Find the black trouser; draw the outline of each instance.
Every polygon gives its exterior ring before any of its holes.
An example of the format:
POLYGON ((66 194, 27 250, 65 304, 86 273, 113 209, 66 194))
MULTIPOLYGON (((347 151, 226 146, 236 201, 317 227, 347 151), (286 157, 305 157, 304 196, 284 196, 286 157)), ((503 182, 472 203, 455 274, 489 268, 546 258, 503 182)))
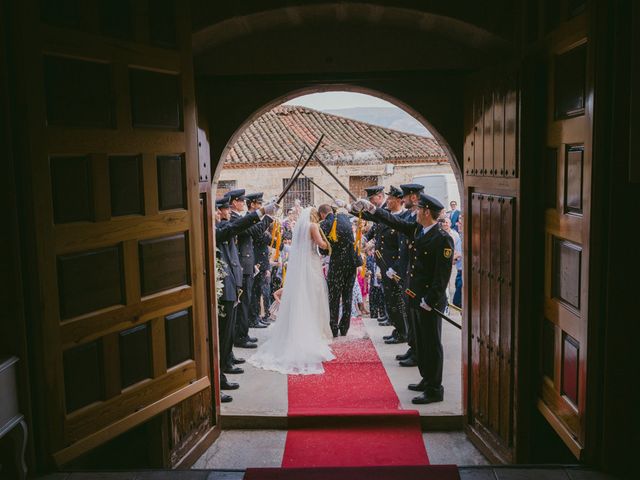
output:
POLYGON ((344 336, 349 329, 351 316, 351 307, 356 271, 355 267, 350 268, 331 264, 327 276, 328 286, 330 317, 330 328, 335 335, 339 329, 344 336), (341 303, 342 305, 342 317, 338 319, 341 303))
POLYGON ((415 352, 416 346, 416 339, 415 316, 411 312, 412 309, 409 305, 409 297, 404 293, 403 297, 405 308, 406 315, 407 335, 407 342, 409 346, 411 351, 415 352))
POLYGON ((266 271, 264 273, 264 280, 262 284, 262 296, 264 309, 264 313, 265 317, 268 317, 272 301, 271 288, 271 277, 270 272, 266 271))
POLYGON ((370 286, 369 298, 369 302, 370 314, 371 318, 384 318, 383 297, 383 289, 379 286, 370 286))
POLYGON ((265 316, 267 315, 271 301, 270 300, 270 294, 265 294, 265 291, 269 291, 269 283, 267 277, 267 270, 261 271, 253 278, 252 300, 251 304, 252 308, 251 324, 256 323, 261 319, 260 315, 261 297, 264 301, 265 316))
POLYGON ((232 346, 233 342, 234 326, 236 319, 236 307, 234 307, 234 301, 229 301, 221 300, 224 316, 218 315, 218 329, 219 347, 220 363, 221 377, 223 369, 233 367, 232 358, 232 346))
POLYGON ((235 343, 244 343, 249 335, 249 325, 251 317, 251 295, 253 284, 253 276, 244 274, 243 277, 242 294, 240 298, 240 303, 237 308, 235 331, 235 343))
POLYGON ((391 279, 385 276, 383 279, 385 304, 389 319, 397 332, 397 336, 402 339, 406 339, 406 333, 405 314, 402 283, 391 279))
POLYGON ((443 363, 443 349, 441 341, 441 330, 442 320, 437 314, 427 311, 422 308, 417 308, 411 307, 411 315, 414 319, 416 338, 416 344, 415 349, 419 371, 426 385, 425 393, 441 394, 443 391, 442 383, 443 363))

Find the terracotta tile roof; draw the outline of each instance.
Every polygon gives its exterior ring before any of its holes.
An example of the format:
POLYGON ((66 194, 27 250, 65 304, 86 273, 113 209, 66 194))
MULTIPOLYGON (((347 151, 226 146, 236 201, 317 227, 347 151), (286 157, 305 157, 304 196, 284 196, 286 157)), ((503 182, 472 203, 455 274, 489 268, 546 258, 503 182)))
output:
POLYGON ((295 165, 304 145, 312 149, 321 134, 325 133, 325 138, 317 154, 326 164, 360 164, 381 163, 446 162, 447 158, 443 150, 435 139, 393 130, 299 106, 289 106, 281 105, 270 110, 248 126, 229 151, 225 161, 225 167, 238 168, 242 167, 295 165))

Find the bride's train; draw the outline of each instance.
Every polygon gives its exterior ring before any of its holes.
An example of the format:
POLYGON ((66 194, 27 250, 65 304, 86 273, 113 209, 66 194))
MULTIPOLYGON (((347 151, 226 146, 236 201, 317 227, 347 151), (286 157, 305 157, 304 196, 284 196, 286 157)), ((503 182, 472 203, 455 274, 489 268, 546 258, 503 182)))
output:
POLYGON ((285 374, 319 374, 324 372, 322 362, 333 360, 335 356, 329 346, 332 336, 329 325, 329 311, 327 285, 322 272, 321 259, 316 253, 315 245, 310 236, 311 214, 311 207, 302 212, 294 230, 287 268, 287 276, 275 323, 269 328, 270 334, 268 338, 248 361, 256 367, 285 374))

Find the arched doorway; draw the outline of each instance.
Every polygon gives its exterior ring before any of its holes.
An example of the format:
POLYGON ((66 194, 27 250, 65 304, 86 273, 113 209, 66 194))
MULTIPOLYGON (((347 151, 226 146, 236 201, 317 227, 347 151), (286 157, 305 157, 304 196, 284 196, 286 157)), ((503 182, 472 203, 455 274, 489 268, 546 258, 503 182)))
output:
MULTIPOLYGON (((430 173, 440 178, 443 171, 455 186, 454 172, 460 177, 458 166, 453 164, 449 146, 436 143, 432 136, 443 137, 436 132, 423 140, 432 148, 438 147, 441 156, 419 160, 420 154, 427 155, 415 135, 391 130, 312 109, 294 110, 308 107, 303 100, 309 93, 323 92, 319 96, 332 97, 325 92, 343 92, 340 85, 313 87, 289 93, 269 103, 250 116, 231 137, 224 149, 213 179, 214 191, 220 183, 220 189, 244 188, 248 192, 262 191, 267 199, 278 194, 285 180, 292 173, 301 145, 311 148, 314 136, 327 133, 319 154, 344 184, 352 186, 354 180, 366 175, 375 177, 373 185, 398 186, 430 173), (385 143, 377 144, 381 140, 370 132, 375 128, 387 136, 395 135, 396 141, 393 156, 380 162, 398 168, 400 173, 383 175, 375 160, 360 166, 352 160, 343 165, 328 153, 340 149, 340 155, 351 159, 351 145, 348 138, 358 131, 356 125, 365 130, 360 133, 373 142, 367 146, 373 151, 380 147, 380 155, 386 154, 385 143), (406 160, 401 157, 409 142, 403 138, 412 138, 415 152, 408 151, 406 160), (296 98, 303 107, 279 106, 282 101, 289 101, 296 98), (226 170, 223 163, 226 157, 229 163, 226 170), (348 168, 348 174, 337 171, 348 168)), ((461 331, 445 323, 442 329, 445 346, 445 402, 421 408, 410 403, 415 394, 406 388, 408 384, 416 381, 417 369, 398 368, 394 357, 407 351, 407 345, 387 346, 382 337, 391 333, 362 315, 366 335, 372 339, 394 387, 404 410, 417 410, 423 416, 423 424, 430 430, 462 428, 461 331)), ((250 425, 261 425, 263 429, 287 423, 287 401, 286 376, 256 369, 249 363, 240 366, 244 371, 243 375, 228 375, 229 380, 240 384, 240 389, 224 392, 233 395, 233 402, 222 405, 222 424, 227 428, 241 428, 250 425)), ((338 198, 349 198, 313 160, 304 173, 314 182, 310 203, 317 205, 329 200, 327 189, 338 198)), ((348 91, 389 99, 394 103, 384 102, 385 107, 400 103, 388 95, 353 85, 348 91)), ((458 458, 433 455, 432 462, 462 464, 476 461, 462 455, 458 458)), ((258 349, 269 337, 271 329, 263 330, 256 325, 250 332, 258 340, 258 349)), ((250 357, 254 352, 236 344, 235 356, 250 357)), ((321 384, 317 393, 325 396, 332 386, 321 384)), ((297 399, 289 393, 289 415, 297 399)), ((357 335, 348 335, 349 341, 358 343, 357 335)), ((448 313, 460 323, 460 313, 448 313)), ((345 419, 343 428, 347 430, 351 420, 345 419)), ((454 198, 459 198, 458 188, 454 187, 454 198)), ((323 407, 319 407, 315 415, 322 415, 323 407)), ((249 465, 256 460, 247 454, 249 465)), ((427 124, 416 111, 411 112, 427 124)), ((441 196, 430 189, 430 195, 441 196)), ((425 442, 433 441, 425 434, 425 442)), ((212 463, 218 469, 224 465, 212 463)), ((364 393, 361 401, 368 401, 364 393)), ((360 414, 354 410, 353 417, 360 414)))

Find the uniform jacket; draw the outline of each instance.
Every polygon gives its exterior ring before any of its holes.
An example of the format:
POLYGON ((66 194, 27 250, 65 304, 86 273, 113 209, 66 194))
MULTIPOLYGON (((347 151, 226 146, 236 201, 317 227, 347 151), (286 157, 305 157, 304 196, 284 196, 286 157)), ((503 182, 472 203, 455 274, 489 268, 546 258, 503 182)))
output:
MULTIPOLYGON (((399 268, 398 273, 402 276, 406 284, 409 275, 408 271, 409 267, 409 261, 414 242, 414 239, 408 237, 404 234, 400 232, 399 251, 399 263, 398 261, 399 268)), ((405 210, 397 217, 406 221, 415 221, 416 216, 412 214, 411 210, 405 210)))
POLYGON ((446 290, 451 274, 454 246, 452 238, 437 225, 433 226, 426 234, 421 235, 423 226, 414 221, 409 221, 401 219, 385 210, 377 208, 374 215, 378 220, 404 233, 408 238, 413 240, 413 246, 410 251, 408 284, 405 292, 409 297, 409 305, 414 308, 420 308, 420 302, 423 297, 427 304, 442 311, 446 305, 446 290))
POLYGON ((257 234, 253 237, 254 251, 255 262, 260 266, 260 271, 263 272, 270 269, 269 252, 269 247, 272 238, 271 233, 269 228, 266 228, 264 232, 257 234))
MULTIPOLYGON (((400 246, 403 237, 401 233, 394 228, 382 223, 377 223, 368 231, 366 236, 367 240, 375 239, 375 249, 381 256, 375 255, 376 262, 384 276, 390 267, 402 277, 406 270, 402 270, 400 264, 400 246)), ((397 216, 399 214, 391 214, 397 216)))
POLYGON ((223 292, 221 300, 226 301, 237 301, 237 289, 242 287, 243 271, 239 257, 236 234, 256 224, 260 221, 257 212, 243 216, 239 216, 231 221, 222 221, 216 225, 215 234, 216 238, 217 254, 225 263, 224 267, 226 275, 223 280, 224 286, 223 292))
MULTIPOLYGON (((244 275, 253 275, 256 262, 254 250, 253 238, 258 234, 262 234, 273 221, 270 217, 264 216, 261 221, 238 234, 238 250, 240 261, 244 275)), ((231 219, 232 221, 242 217, 243 216, 234 211, 231 214, 231 219)))
POLYGON ((332 268, 338 268, 342 265, 355 267, 360 266, 360 261, 354 249, 354 238, 350 219, 348 215, 341 213, 336 214, 330 214, 320 223, 320 227, 327 237, 328 237, 332 227, 335 215, 337 215, 337 234, 338 240, 335 242, 329 240, 332 250, 329 267, 332 268))

